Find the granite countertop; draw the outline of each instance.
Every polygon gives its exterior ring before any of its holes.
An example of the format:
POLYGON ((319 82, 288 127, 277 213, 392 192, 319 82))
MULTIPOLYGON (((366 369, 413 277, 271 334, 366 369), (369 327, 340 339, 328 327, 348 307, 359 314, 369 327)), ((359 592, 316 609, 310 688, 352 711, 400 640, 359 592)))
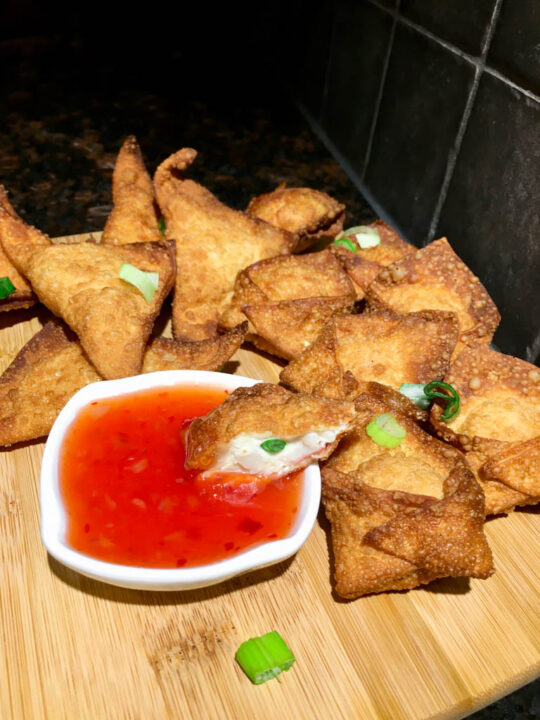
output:
MULTIPOLYGON (((232 207, 243 209, 252 197, 269 191, 282 182, 313 187, 327 192, 346 204, 348 226, 373 220, 374 213, 327 150, 313 134, 277 81, 263 83, 264 90, 225 82, 222 75, 199 81, 180 72, 184 58, 171 49, 168 59, 171 77, 178 68, 178 82, 173 85, 147 64, 104 53, 83 37, 71 36, 69 40, 60 35, 0 41, 0 60, 5 74, 1 82, 2 120, 0 127, 0 183, 4 184, 16 209, 28 221, 53 236, 101 230, 111 209, 111 176, 116 154, 125 136, 136 134, 151 173, 162 159, 182 146, 191 146, 200 151, 192 175, 232 207)), ((475 720, 531 720, 540 717, 539 684, 533 683, 471 716, 475 720)))

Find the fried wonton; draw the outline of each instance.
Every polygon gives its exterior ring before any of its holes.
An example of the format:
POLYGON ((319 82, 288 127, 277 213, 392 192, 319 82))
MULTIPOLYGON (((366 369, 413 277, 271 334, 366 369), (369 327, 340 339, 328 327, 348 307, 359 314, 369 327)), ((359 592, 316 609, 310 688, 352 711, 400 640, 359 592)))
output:
POLYGON ((378 401, 386 406, 387 411, 404 415, 414 420, 418 423, 424 424, 428 422, 429 413, 416 405, 408 397, 388 386, 377 382, 361 382, 357 383, 358 396, 355 401, 355 405, 359 406, 363 396, 368 395, 372 402, 378 401))
MULTIPOLYGON (((38 438, 47 435, 60 411, 73 394, 85 385, 103 379, 87 357, 76 335, 58 319, 47 323, 21 350, 0 378, 0 446, 38 438)), ((205 341, 188 343, 165 338, 154 338, 145 349, 142 372, 182 369, 217 370, 230 358, 243 341, 247 328, 247 322, 222 335, 205 341)))
POLYGON ((0 446, 39 438, 48 434, 59 412, 74 393, 87 384, 100 380, 100 376, 88 360, 74 334, 59 322, 49 322, 24 346, 0 378, 0 446))
POLYGON ((179 369, 218 370, 234 353, 241 345, 247 332, 247 322, 244 322, 223 334, 206 340, 190 342, 161 337, 153 339, 148 345, 144 355, 142 369, 143 373, 165 370, 179 369))
MULTIPOLYGON (((34 227, 27 224, 16 212, 9 201, 4 187, 0 185, 0 249, 2 253, 2 257, 6 257, 8 263, 13 265, 17 274, 10 278, 17 289, 21 290, 23 297, 34 298, 30 286, 21 275, 25 275, 24 271, 25 257, 31 255, 36 245, 50 245, 51 241, 48 236, 34 227)), ((6 264, 6 270, 9 277, 9 266, 6 264)), ((7 299, 13 298, 14 294, 7 299)))
POLYGON ((64 319, 77 334, 86 353, 101 375, 107 380, 137 374, 141 369, 143 353, 155 319, 174 282, 175 268, 173 243, 139 243, 114 247, 90 242, 54 246, 42 233, 37 235, 18 217, 10 223, 10 232, 0 238, 5 249, 14 263, 29 280, 38 298, 56 315, 64 319), (138 289, 119 278, 119 270, 125 262, 145 272, 159 273, 158 289, 149 303, 138 289))
POLYGON ((145 167, 142 153, 135 137, 130 135, 124 142, 118 155, 113 174, 112 186, 113 196, 113 208, 103 231, 101 242, 112 244, 129 244, 139 242, 159 242, 162 238, 158 225, 158 218, 152 180, 145 167))
POLYGON ((290 253, 295 241, 295 236, 257 219, 227 207, 205 188, 182 175, 198 154, 195 150, 184 148, 165 160, 156 171, 154 181, 158 203, 165 218, 166 236, 176 241, 177 257, 177 273, 173 309, 173 333, 177 339, 200 340, 212 337, 216 332, 218 320, 231 298, 236 274, 245 267, 263 258, 290 253))
POLYGON ((343 245, 332 245, 331 249, 335 254, 354 283, 358 300, 363 299, 367 288, 377 276, 383 267, 388 265, 404 255, 416 251, 415 247, 407 242, 390 226, 380 219, 378 219, 366 227, 377 231, 380 239, 380 244, 373 247, 363 249, 359 247, 353 235, 348 238, 357 246, 354 252, 343 245))
POLYGON ((280 378, 283 383, 301 392, 311 392, 329 397, 353 397, 359 392, 358 381, 374 381, 398 390, 402 383, 426 383, 443 377, 449 365, 451 355, 458 337, 458 324, 455 312, 423 311, 401 315, 384 312, 378 312, 353 316, 336 316, 329 321, 317 339, 281 372, 280 378))
POLYGON ((465 452, 471 465, 476 471, 484 489, 487 514, 507 512, 515 506, 536 503, 540 501, 540 459, 538 449, 540 438, 540 371, 525 361, 494 351, 482 344, 465 349, 451 366, 444 380, 455 388, 460 397, 461 405, 459 414, 447 423, 441 420, 442 408, 434 404, 430 416, 430 422, 439 435, 465 452))
POLYGON ((250 321, 248 339, 264 350, 288 359, 296 356, 315 338, 332 315, 338 312, 350 312, 354 304, 354 288, 347 275, 329 250, 298 256, 279 256, 257 262, 238 273, 231 302, 220 320, 222 327, 230 327, 248 317, 250 321))
POLYGON ((302 251, 318 240, 324 238, 333 238, 342 230, 345 212, 345 206, 323 192, 309 188, 298 187, 288 188, 282 183, 272 192, 253 198, 250 202, 246 210, 249 214, 275 226, 296 234, 297 241, 293 252, 302 251))
POLYGON ((355 415, 353 402, 327 399, 308 395, 292 393, 277 385, 260 383, 250 387, 238 388, 219 406, 202 418, 197 418, 191 423, 188 434, 186 467, 203 470, 207 474, 247 473, 271 477, 278 477, 303 468, 315 460, 328 457, 343 434, 348 431, 355 415), (265 449, 266 440, 283 446, 265 449))
POLYGON ((481 343, 489 344, 500 321, 500 316, 495 305, 480 281, 453 251, 445 237, 431 243, 422 249, 404 256, 382 270, 366 291, 366 298, 369 308, 397 312, 413 311, 425 309, 455 311, 459 319, 460 338, 455 355, 461 350, 464 344, 481 343))
POLYGON ((290 360, 298 356, 315 340, 331 317, 339 313, 350 313, 353 306, 353 300, 348 296, 339 297, 307 298, 277 302, 269 302, 253 305, 243 305, 242 309, 250 324, 252 331, 247 338, 255 345, 268 353, 290 360))
POLYGON ((7 277, 15 287, 15 291, 6 297, 0 299, 0 311, 6 311, 31 307, 36 301, 35 296, 26 280, 20 274, 15 267, 10 261, 0 245, 0 278, 7 277))
POLYGON ((351 599, 370 593, 413 588, 441 577, 488 577, 492 571, 492 556, 483 532, 484 510, 483 494, 461 453, 423 432, 412 419, 395 413, 394 417, 407 434, 400 445, 392 449, 382 447, 367 435, 366 426, 378 415, 389 411, 388 406, 364 394, 355 403, 359 411, 353 432, 343 439, 323 470, 323 503, 330 522, 335 564, 336 593, 351 599))

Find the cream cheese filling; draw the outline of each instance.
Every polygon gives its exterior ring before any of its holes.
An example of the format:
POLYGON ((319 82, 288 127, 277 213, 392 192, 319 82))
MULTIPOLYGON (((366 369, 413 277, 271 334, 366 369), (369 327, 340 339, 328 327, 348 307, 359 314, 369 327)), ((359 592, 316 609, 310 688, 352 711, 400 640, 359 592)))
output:
POLYGON ((306 460, 314 460, 323 455, 327 447, 336 440, 337 436, 347 428, 347 424, 335 428, 309 432, 299 436, 281 438, 287 443, 283 449, 276 453, 269 453, 260 446, 264 441, 276 437, 268 433, 252 435, 242 434, 235 437, 226 445, 222 446, 218 452, 216 461, 212 467, 206 470, 204 474, 235 472, 242 473, 269 475, 285 475, 306 464, 306 460))

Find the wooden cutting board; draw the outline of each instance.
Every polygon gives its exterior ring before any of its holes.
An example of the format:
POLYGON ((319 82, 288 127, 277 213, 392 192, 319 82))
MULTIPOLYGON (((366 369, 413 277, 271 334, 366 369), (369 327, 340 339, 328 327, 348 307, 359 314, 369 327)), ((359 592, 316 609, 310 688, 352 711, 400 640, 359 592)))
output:
MULTIPOLYGON (((440 580, 423 589, 362 598, 353 602, 343 602, 333 596, 327 526, 323 512, 307 542, 294 559, 204 590, 169 593, 130 591, 86 579, 49 558, 40 541, 38 492, 39 472, 44 443, 36 441, 0 453, 0 544, 2 583, 0 593, 0 705, 3 720, 155 720, 179 718, 246 720, 256 718, 353 718, 390 720, 463 717, 534 678, 540 670, 539 517, 537 508, 490 520, 485 527, 494 555, 497 573, 486 581, 440 580), (298 658, 292 670, 261 686, 252 686, 234 662, 235 650, 244 639, 278 629, 298 658)), ((0 315, 0 371, 40 326, 42 308, 0 315)), ((251 350, 239 350, 234 359, 239 363, 235 373, 275 382, 281 367, 251 350)))

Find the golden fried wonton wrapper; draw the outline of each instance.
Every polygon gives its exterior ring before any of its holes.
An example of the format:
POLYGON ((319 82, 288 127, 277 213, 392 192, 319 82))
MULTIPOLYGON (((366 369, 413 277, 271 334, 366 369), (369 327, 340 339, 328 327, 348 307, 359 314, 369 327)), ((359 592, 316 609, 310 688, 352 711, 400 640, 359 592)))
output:
POLYGON ((248 319, 253 332, 247 338, 262 350, 289 360, 298 356, 315 340, 331 317, 339 313, 350 313, 354 304, 349 296, 336 297, 308 298, 277 302, 269 302, 253 305, 242 305, 243 312, 248 319))
POLYGON ((211 193, 199 184, 183 177, 183 173, 196 157, 196 150, 184 148, 165 160, 156 171, 154 181, 158 203, 165 218, 166 236, 176 241, 178 267, 173 308, 173 333, 177 339, 194 340, 205 339, 215 334, 219 317, 231 298, 236 274, 245 267, 263 258, 290 253, 295 241, 294 235, 224 205, 211 193))
MULTIPOLYGON (((388 265, 406 254, 414 252, 417 248, 407 242, 390 226, 380 219, 366 226, 378 231, 381 243, 374 247, 363 249, 359 247, 354 252, 341 245, 332 245, 331 249, 335 254, 354 283, 358 300, 363 299, 367 288, 377 276, 383 267, 388 265)), ((353 237, 350 239, 357 245, 353 237)))
POLYGON ((332 238, 342 231, 345 212, 345 206, 323 192, 309 188, 298 187, 288 188, 282 183, 272 192, 253 198, 247 207, 246 212, 272 225, 296 234, 297 241, 293 252, 302 251, 318 240, 326 237, 332 238))
MULTIPOLYGON (((8 296, 0 300, 0 311, 6 311, 30 307, 35 303, 36 298, 28 282, 24 279, 5 253, 0 242, 0 278, 8 277, 15 287, 15 291, 8 296)), ((9 201, 4 187, 0 185, 0 241, 2 236, 9 233, 12 226, 19 227, 22 222, 9 201)), ((35 229, 26 226, 29 232, 35 229)))
POLYGON ((458 315, 460 327, 460 341, 455 354, 459 352, 463 344, 480 343, 489 344, 500 321, 500 316, 495 305, 479 280, 453 251, 445 237, 431 243, 422 249, 406 255, 381 271, 366 291, 366 299, 370 309, 400 312, 428 309, 454 311, 458 315))
MULTIPOLYGON (((16 269, 17 274, 9 270, 9 266, 2 259, 2 264, 5 265, 6 275, 10 277, 10 272, 15 277, 10 278, 17 289, 21 290, 24 298, 35 298, 31 291, 30 286, 21 275, 25 274, 23 268, 26 255, 31 256, 36 245, 50 245, 51 241, 48 236, 34 227, 27 224, 16 212, 9 201, 4 187, 0 185, 0 250, 2 250, 2 258, 6 257, 6 262, 12 264, 16 269), (14 253, 10 252, 13 247, 14 253)), ((16 295, 14 294, 5 299, 8 301, 16 295)), ((34 304, 29 301, 29 305, 34 304)))
POLYGON ((401 315, 383 312, 351 316, 336 316, 329 321, 317 339, 298 357, 291 361, 281 373, 280 380, 285 384, 300 392, 311 392, 330 397, 353 397, 359 392, 358 381, 373 381, 387 385, 397 390, 404 383, 425 383, 443 377, 449 365, 450 357, 458 337, 458 326, 455 312, 423 311, 401 315))
MULTIPOLYGON (((22 349, 0 378, 0 446, 39 438, 47 434, 60 411, 72 395, 85 385, 102 379, 84 352, 75 334, 58 319, 47 323, 22 349)), ((217 370, 230 358, 241 344, 247 329, 247 322, 224 334, 208 340, 190 343, 164 338, 153 339, 145 349, 142 372, 180 369, 217 370)))
POLYGON ((146 169, 140 148, 134 136, 129 136, 124 142, 118 155, 113 174, 112 186, 114 207, 107 221, 100 242, 112 244, 129 244, 137 242, 159 242, 162 238, 158 225, 158 218, 152 181, 146 169))
POLYGON ((412 588, 441 577, 488 577, 492 571, 492 556, 483 532, 484 500, 482 491, 460 453, 424 432, 411 419, 396 413, 395 418, 407 432, 407 436, 398 447, 390 450, 380 446, 367 435, 365 428, 376 416, 390 409, 384 404, 365 394, 355 401, 359 412, 354 431, 343 439, 323 470, 323 503, 331 525, 335 564, 336 592, 347 599, 371 593, 412 588))
POLYGON ((114 247, 91 242, 60 245, 53 245, 46 236, 35 232, 19 218, 12 218, 8 233, 1 236, 1 241, 10 258, 29 280, 38 298, 56 315, 63 318, 77 334, 86 353, 100 374, 107 379, 129 376, 140 372, 144 349, 157 315, 174 282, 175 268, 173 243, 139 243, 114 247), (130 263, 144 272, 159 272, 159 287, 149 304, 137 288, 118 278, 122 263, 130 263))
POLYGON ((6 311, 31 307, 36 301, 35 296, 30 286, 10 261, 0 245, 0 278, 8 277, 15 287, 15 291, 6 297, 0 300, 0 311, 6 311))
POLYGON ((247 332, 247 321, 224 333, 224 334, 200 341, 182 341, 162 337, 154 339, 149 343, 144 356, 142 369, 142 373, 176 369, 217 370, 230 359, 243 342, 247 332))
POLYGON ((354 304, 354 289, 352 283, 330 251, 326 250, 320 252, 297 256, 279 256, 260 261, 239 272, 236 279, 232 301, 220 320, 222 327, 230 327, 248 317, 250 322, 248 339, 262 349, 288 359, 296 356, 313 341, 333 314, 340 312, 350 312, 354 304))
MULTIPOLYGON (((202 418, 197 418, 190 424, 187 447, 186 468, 210 469, 222 458, 225 449, 235 438, 249 436, 260 440, 265 437, 283 439, 288 442, 311 433, 329 431, 333 436, 327 438, 322 450, 308 443, 307 455, 295 464, 295 470, 303 468, 313 460, 315 449, 317 459, 327 458, 336 446, 340 438, 348 429, 355 416, 354 404, 350 402, 294 393, 274 384, 259 383, 251 387, 239 387, 219 406, 202 418)), ((240 461, 247 452, 240 448, 240 461)))
POLYGON ((525 361, 494 351, 481 344, 464 350, 451 366, 444 380, 455 388, 460 397, 461 407, 458 415, 447 424, 441 420, 442 408, 434 404, 429 420, 439 435, 465 452, 471 465, 477 472, 486 496, 486 509, 488 514, 506 512, 516 505, 536 503, 540 498, 540 460, 538 450, 540 434, 540 371, 525 361))
POLYGON ((47 323, 21 350, 0 378, 0 446, 39 438, 48 434, 59 412, 74 393, 87 384, 100 380, 100 376, 88 360, 75 336, 59 321, 47 323))

